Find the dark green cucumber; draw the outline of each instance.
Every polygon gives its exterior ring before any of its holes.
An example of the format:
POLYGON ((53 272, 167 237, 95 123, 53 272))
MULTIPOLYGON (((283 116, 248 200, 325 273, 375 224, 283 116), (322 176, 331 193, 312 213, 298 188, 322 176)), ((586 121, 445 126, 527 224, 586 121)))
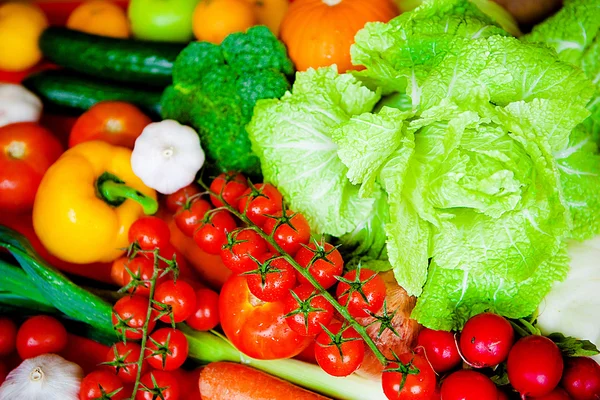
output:
POLYGON ((160 117, 160 98, 162 94, 162 90, 150 89, 141 86, 127 85, 94 79, 64 70, 48 70, 29 76, 22 84, 40 97, 49 111, 80 113, 85 111, 95 104, 101 101, 123 101, 131 103, 137 106, 152 117, 156 118, 160 117))
POLYGON ((39 42, 42 52, 46 58, 61 66, 95 77, 124 82, 129 82, 155 86, 164 87, 170 84, 173 65, 178 54, 184 48, 186 44, 139 41, 137 40, 112 38, 88 34, 60 27, 50 27, 43 32, 39 42))

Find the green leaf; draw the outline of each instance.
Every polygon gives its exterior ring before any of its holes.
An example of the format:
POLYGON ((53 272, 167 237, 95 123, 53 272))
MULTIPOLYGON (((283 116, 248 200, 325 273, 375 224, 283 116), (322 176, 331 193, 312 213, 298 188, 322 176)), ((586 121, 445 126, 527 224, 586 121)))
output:
POLYGON ((600 354, 600 352, 594 344, 588 340, 581 340, 571 337, 567 337, 560 333, 553 333, 547 336, 556 343, 565 357, 591 357, 600 354))

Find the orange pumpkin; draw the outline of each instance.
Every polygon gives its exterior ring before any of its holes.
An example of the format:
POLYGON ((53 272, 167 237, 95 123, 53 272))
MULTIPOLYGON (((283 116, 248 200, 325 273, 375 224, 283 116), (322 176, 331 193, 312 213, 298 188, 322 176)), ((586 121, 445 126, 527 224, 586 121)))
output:
POLYGON ((280 31, 281 39, 287 46, 290 57, 295 64, 297 70, 303 71, 311 67, 315 68, 337 64, 339 73, 358 68, 351 64, 350 49, 356 34, 367 22, 376 21, 386 22, 399 14, 396 6, 389 0, 295 0, 290 6, 282 22, 280 31))

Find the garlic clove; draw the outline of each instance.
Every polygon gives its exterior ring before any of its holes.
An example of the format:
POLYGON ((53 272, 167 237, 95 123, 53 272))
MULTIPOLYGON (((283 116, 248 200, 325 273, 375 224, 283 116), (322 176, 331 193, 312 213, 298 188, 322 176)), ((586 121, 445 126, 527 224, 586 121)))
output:
POLYGON ((36 122, 40 120, 42 109, 42 103, 40 99, 24 87, 16 84, 0 84, 0 127, 13 123, 22 122, 36 122))

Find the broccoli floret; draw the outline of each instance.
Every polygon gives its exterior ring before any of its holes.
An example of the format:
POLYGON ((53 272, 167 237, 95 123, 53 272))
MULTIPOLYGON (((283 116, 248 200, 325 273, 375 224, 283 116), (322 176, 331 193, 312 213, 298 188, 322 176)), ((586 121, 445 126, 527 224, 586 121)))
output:
POLYGON ((266 27, 258 26, 250 29, 245 33, 237 33, 229 35, 220 46, 204 42, 194 42, 189 45, 178 55, 173 70, 173 84, 164 91, 161 101, 163 118, 176 120, 194 127, 199 134, 208 159, 220 171, 234 170, 242 171, 251 176, 257 176, 260 172, 259 160, 252 152, 245 126, 251 120, 254 107, 258 99, 279 98, 291 87, 288 78, 294 72, 293 65, 287 54, 285 47, 266 27))

